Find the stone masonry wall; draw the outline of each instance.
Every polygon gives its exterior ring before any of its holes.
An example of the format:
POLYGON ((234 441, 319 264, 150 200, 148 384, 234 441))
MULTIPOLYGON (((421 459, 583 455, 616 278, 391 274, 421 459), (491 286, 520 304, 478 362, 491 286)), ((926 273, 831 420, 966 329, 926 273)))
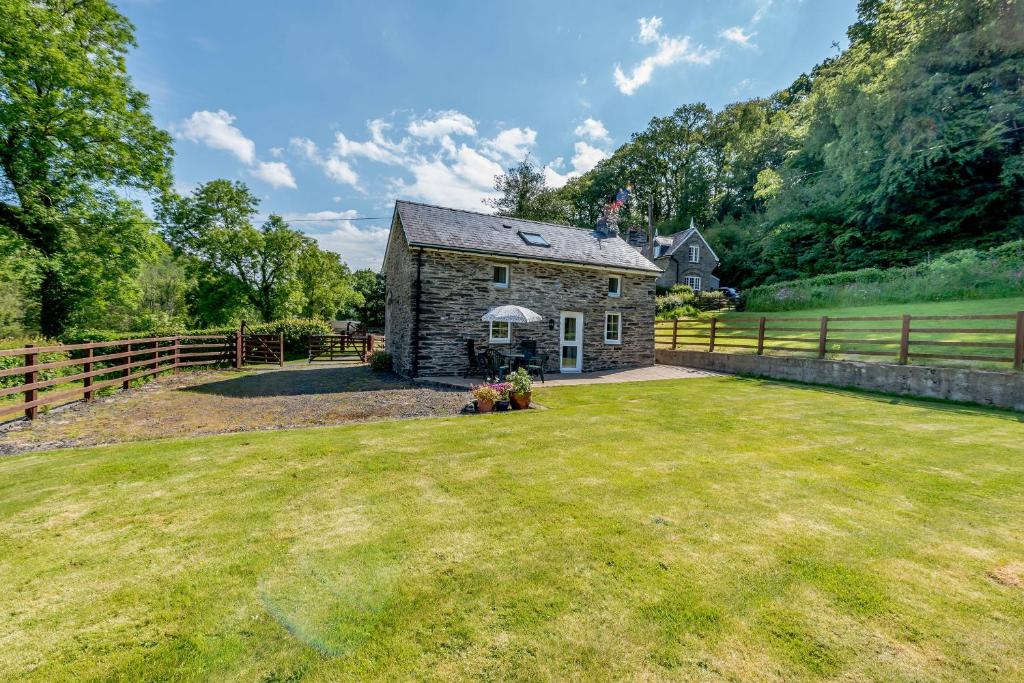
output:
POLYGON ((386 259, 383 265, 383 270, 386 280, 385 333, 386 350, 392 355, 394 371, 404 376, 411 372, 412 364, 413 290, 416 273, 416 263, 397 217, 390 233, 386 259))
POLYGON ((488 346, 489 326, 479 318, 495 305, 520 304, 542 315, 544 322, 513 326, 513 343, 529 338, 537 341, 538 351, 550 355, 546 371, 557 372, 559 363, 559 317, 561 310, 583 313, 583 371, 589 371, 654 364, 655 275, 616 273, 622 276, 621 297, 613 298, 607 296, 607 279, 611 272, 553 263, 520 262, 461 253, 428 250, 423 252, 419 361, 419 376, 460 374, 467 367, 466 340, 473 338, 478 349, 488 346), (621 345, 604 344, 605 312, 620 312, 622 324, 621 345), (498 263, 511 265, 510 282, 507 290, 492 286, 492 266, 498 263))
POLYGON ((1024 411, 1024 373, 987 371, 963 368, 918 366, 849 361, 838 361, 780 356, 658 349, 656 362, 735 374, 750 375, 815 384, 854 388, 910 396, 958 401, 1024 411))

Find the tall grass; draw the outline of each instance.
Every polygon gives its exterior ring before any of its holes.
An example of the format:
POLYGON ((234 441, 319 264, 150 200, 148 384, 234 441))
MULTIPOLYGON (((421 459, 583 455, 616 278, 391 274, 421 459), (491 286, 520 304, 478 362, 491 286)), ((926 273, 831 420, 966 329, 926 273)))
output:
POLYGON ((950 252, 938 258, 909 267, 885 269, 869 268, 756 287, 746 291, 746 309, 754 311, 779 311, 892 303, 906 303, 1010 297, 1024 295, 1024 240, 1018 240, 987 251, 969 249, 950 252))

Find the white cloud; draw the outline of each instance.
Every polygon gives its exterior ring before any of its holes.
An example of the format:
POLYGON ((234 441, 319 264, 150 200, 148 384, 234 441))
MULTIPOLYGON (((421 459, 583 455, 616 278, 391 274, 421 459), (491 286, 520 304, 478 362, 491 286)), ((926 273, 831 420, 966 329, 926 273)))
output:
POLYGON ((484 142, 484 148, 490 152, 495 159, 505 158, 520 162, 525 157, 536 143, 537 132, 529 128, 520 128, 516 127, 500 131, 493 139, 484 142))
POLYGON ((336 157, 330 157, 321 161, 321 163, 328 178, 336 182, 350 185, 358 189, 359 187, 359 177, 355 170, 345 161, 336 157))
POLYGON ((476 136, 475 122, 469 117, 455 110, 449 110, 430 114, 426 117, 411 122, 408 127, 408 132, 414 136, 431 140, 450 135, 461 135, 476 136))
POLYGON ((575 174, 572 173, 562 174, 557 171, 553 164, 550 164, 544 168, 544 175, 546 185, 551 188, 559 188, 565 185, 575 174))
POLYGON ((395 193, 439 205, 472 210, 484 210, 483 200, 495 196, 493 188, 494 178, 505 170, 498 164, 467 145, 463 144, 455 150, 454 161, 451 165, 446 164, 439 158, 419 158, 411 160, 407 168, 414 178, 412 184, 400 179, 392 180, 392 188, 395 193))
POLYGON ((750 42, 757 33, 745 33, 741 27, 735 26, 723 30, 720 35, 727 40, 743 47, 756 47, 756 45, 750 42))
POLYGON ((751 19, 751 23, 758 23, 764 19, 774 4, 774 0, 757 0, 757 7, 754 14, 751 19))
POLYGON ((290 140, 290 146, 305 158, 320 166, 328 178, 338 183, 350 185, 356 189, 361 190, 358 173, 354 170, 348 162, 336 156, 324 157, 315 143, 308 138, 294 137, 290 140))
POLYGON ((255 161, 255 143, 244 135, 238 128, 232 125, 236 117, 223 110, 212 112, 203 110, 195 112, 175 129, 179 138, 186 139, 198 144, 203 144, 211 148, 228 151, 236 156, 245 164, 250 165, 255 161))
POLYGON ((681 62, 709 65, 717 55, 716 51, 709 50, 700 45, 693 47, 689 36, 673 37, 665 36, 660 33, 662 22, 657 16, 649 19, 642 18, 638 20, 640 27, 639 39, 641 43, 653 43, 657 45, 657 51, 632 67, 628 76, 617 63, 614 68, 614 81, 620 92, 626 95, 631 95, 640 87, 650 81, 656 68, 669 66, 681 62))
POLYGON ((358 217, 358 211, 349 209, 342 211, 321 211, 284 216, 286 220, 298 221, 292 225, 316 239, 321 248, 340 254, 343 260, 353 269, 368 268, 378 270, 381 266, 388 239, 388 228, 380 225, 373 226, 346 220, 358 217))
POLYGON ((393 151, 371 140, 363 142, 354 141, 347 138, 342 132, 337 132, 335 138, 335 144, 333 150, 337 156, 344 157, 360 156, 377 162, 389 164, 397 164, 402 161, 393 151))
MULTIPOLYGON (((223 110, 212 112, 204 110, 194 112, 190 117, 174 128, 176 136, 214 149, 225 150, 235 155, 241 162, 250 167, 250 174, 275 188, 286 187, 297 190, 295 179, 286 163, 282 162, 264 162, 257 158, 255 143, 244 135, 241 130, 233 125, 236 117, 223 110)), ((279 148, 270 148, 271 156, 278 157, 284 151, 279 148)))
POLYGON ((602 160, 608 157, 608 153, 583 141, 577 141, 574 146, 575 152, 571 161, 575 173, 580 174, 586 173, 592 169, 602 160))
POLYGON ((640 30, 638 38, 641 43, 647 44, 655 42, 659 39, 661 27, 662 29, 663 20, 659 17, 654 16, 650 18, 640 18, 638 22, 640 26, 640 30))
POLYGON ((269 162, 257 161, 255 167, 250 171, 253 176, 266 182, 275 188, 286 187, 293 189, 297 189, 297 185, 295 179, 286 163, 282 162, 269 162))
POLYGON ((586 137, 596 141, 610 141, 610 137, 608 132, 603 123, 599 120, 591 118, 587 118, 583 123, 575 128, 574 134, 579 137, 586 137))
POLYGON ((284 149, 280 147, 273 147, 268 150, 273 158, 279 158, 283 155, 284 149))

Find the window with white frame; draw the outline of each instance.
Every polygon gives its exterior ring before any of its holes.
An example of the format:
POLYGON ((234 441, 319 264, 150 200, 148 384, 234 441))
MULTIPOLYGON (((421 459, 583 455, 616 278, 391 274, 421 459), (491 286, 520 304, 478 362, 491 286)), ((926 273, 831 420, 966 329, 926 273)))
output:
POLYGON ((694 263, 699 263, 700 259, 700 247, 697 245, 692 245, 688 247, 689 253, 689 262, 694 263))
POLYGON ((694 292, 698 292, 702 291, 702 282, 701 277, 697 276, 685 276, 683 279, 683 284, 690 286, 694 292))
POLYGON ((616 312, 606 312, 605 319, 605 325, 604 340, 606 344, 621 344, 621 314, 616 312))
POLYGON ((490 322, 489 337, 490 343, 510 343, 510 326, 509 322, 495 321, 490 322))
POLYGON ((614 298, 619 297, 621 293, 622 279, 620 275, 609 275, 608 280, 608 296, 614 298))
POLYGON ((510 269, 508 265, 504 265, 494 264, 492 271, 492 285, 497 288, 506 288, 509 286, 510 274, 510 269))

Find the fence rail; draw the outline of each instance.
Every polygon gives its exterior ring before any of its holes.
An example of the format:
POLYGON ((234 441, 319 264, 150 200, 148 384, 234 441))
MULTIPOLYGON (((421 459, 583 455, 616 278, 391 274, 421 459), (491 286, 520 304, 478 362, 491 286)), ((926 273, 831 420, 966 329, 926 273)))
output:
POLYGON ((370 333, 357 332, 325 335, 310 335, 308 342, 308 360, 311 364, 315 361, 333 361, 357 359, 361 362, 366 362, 370 354, 383 346, 386 338, 382 335, 377 335, 370 333))
POLYGON ((992 364, 998 366, 1009 364, 1016 371, 1024 371, 1024 310, 1016 313, 951 316, 793 317, 757 317, 731 316, 706 320, 684 318, 655 322, 655 343, 658 348, 681 348, 704 347, 711 353, 720 348, 743 350, 761 355, 767 353, 808 354, 819 358, 846 357, 890 358, 901 364, 923 361, 926 365, 936 360, 992 364))
POLYGON ((179 368, 221 364, 232 365, 235 361, 235 335, 183 335, 179 336, 141 338, 78 344, 35 346, 0 350, 0 358, 22 356, 22 366, 0 369, 0 378, 22 375, 22 384, 0 388, 0 419, 21 412, 29 419, 35 419, 39 409, 82 399, 90 402, 98 391, 119 385, 128 390, 132 381, 167 371, 177 372, 179 368), (78 367, 79 371, 43 379, 39 376, 46 371, 78 367), (43 354, 74 354, 71 358, 39 362, 43 354), (39 393, 43 390, 81 382, 78 386, 63 390, 39 393), (3 403, 1 399, 21 393, 24 401, 3 403))

